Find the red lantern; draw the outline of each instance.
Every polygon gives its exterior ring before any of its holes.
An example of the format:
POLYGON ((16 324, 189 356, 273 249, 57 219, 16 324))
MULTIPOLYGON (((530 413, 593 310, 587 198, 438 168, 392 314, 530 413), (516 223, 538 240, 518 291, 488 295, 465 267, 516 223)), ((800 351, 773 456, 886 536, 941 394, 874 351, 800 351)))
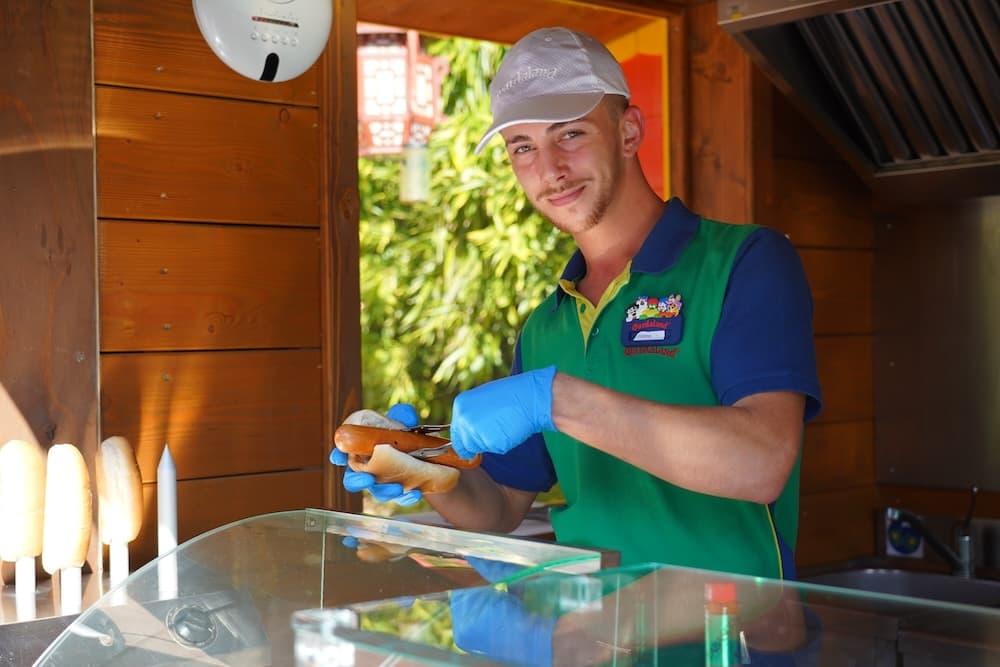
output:
POLYGON ((426 145, 433 126, 442 119, 441 83, 448 70, 447 59, 427 55, 421 51, 419 33, 366 24, 359 24, 357 57, 358 79, 359 154, 363 156, 379 154, 400 154, 405 147, 426 145))

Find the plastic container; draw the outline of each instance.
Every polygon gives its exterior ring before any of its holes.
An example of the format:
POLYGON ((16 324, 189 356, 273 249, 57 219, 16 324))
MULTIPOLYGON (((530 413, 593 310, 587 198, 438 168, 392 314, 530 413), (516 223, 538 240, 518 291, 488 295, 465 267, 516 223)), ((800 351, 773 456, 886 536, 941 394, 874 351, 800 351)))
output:
POLYGON ((729 667, 743 664, 739 623, 739 610, 735 582, 715 582, 705 584, 705 667, 729 667))

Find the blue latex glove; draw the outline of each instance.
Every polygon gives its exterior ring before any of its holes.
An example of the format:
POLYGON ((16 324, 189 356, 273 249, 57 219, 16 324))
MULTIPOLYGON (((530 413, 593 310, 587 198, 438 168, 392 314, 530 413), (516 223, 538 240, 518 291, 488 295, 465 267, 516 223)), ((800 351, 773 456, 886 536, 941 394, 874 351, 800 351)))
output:
MULTIPOLYGON (((422 494, 418 488, 406 492, 402 485, 397 483, 380 484, 372 474, 353 470, 348 465, 348 454, 334 447, 330 454, 330 460, 334 465, 345 466, 346 470, 343 477, 343 487, 350 492, 369 491, 378 502, 393 502, 401 506, 413 505, 421 500, 422 494)), ((414 406, 407 404, 395 404, 388 412, 386 416, 402 423, 408 427, 416 426, 419 422, 419 418, 414 406)))
POLYGON ((459 394, 454 401, 450 431, 453 449, 461 458, 470 459, 477 454, 486 452, 504 454, 539 432, 556 430, 552 417, 552 386, 556 371, 555 365, 490 382, 459 394))
POLYGON ((552 664, 552 640, 556 619, 530 613, 516 596, 490 588, 474 588, 450 592, 450 605, 454 640, 457 646, 465 651, 501 661, 524 665, 540 665, 546 667, 552 664))
POLYGON ((495 583, 505 580, 518 574, 527 568, 523 566, 505 562, 468 556, 464 559, 474 569, 489 583, 495 583))

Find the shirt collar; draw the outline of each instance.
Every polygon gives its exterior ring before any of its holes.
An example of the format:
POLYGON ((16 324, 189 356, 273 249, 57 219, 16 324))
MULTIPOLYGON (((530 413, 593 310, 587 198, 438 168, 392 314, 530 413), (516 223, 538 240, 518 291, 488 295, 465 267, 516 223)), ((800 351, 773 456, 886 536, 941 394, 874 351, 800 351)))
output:
MULTIPOLYGON (((679 198, 673 197, 665 205, 659 219, 632 260, 631 271, 642 273, 659 273, 668 269, 675 263, 697 230, 701 218, 686 207, 679 198)), ((576 282, 585 274, 586 262, 578 248, 564 268, 560 278, 576 282)), ((557 305, 565 295, 561 287, 557 287, 557 305)))

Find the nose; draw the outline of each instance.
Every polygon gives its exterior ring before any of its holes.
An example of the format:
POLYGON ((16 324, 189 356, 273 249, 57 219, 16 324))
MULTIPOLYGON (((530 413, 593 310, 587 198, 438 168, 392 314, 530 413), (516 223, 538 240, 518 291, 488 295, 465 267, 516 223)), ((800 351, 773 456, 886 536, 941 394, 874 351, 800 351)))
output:
POLYGON ((548 187, 557 187, 567 178, 568 174, 567 166, 559 151, 555 150, 539 150, 539 158, 537 162, 539 171, 539 175, 544 184, 548 187))

